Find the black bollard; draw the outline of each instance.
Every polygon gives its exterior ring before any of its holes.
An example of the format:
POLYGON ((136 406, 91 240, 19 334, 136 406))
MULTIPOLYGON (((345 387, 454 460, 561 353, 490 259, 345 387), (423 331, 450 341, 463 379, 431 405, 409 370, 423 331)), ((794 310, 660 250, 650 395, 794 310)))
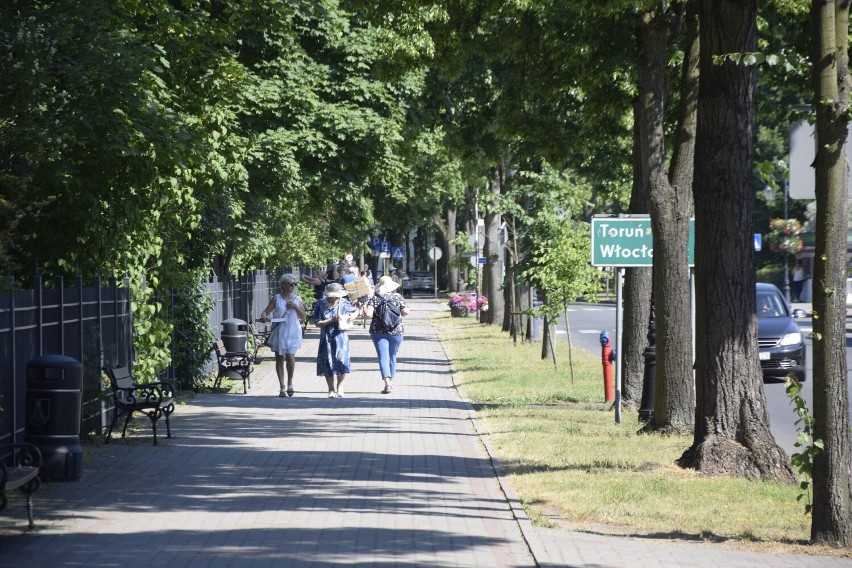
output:
POLYGON ((654 408, 655 386, 655 320, 654 303, 652 297, 649 318, 648 334, 647 337, 649 344, 643 353, 644 361, 643 387, 640 406, 638 413, 638 417, 641 422, 648 422, 652 417, 654 408))

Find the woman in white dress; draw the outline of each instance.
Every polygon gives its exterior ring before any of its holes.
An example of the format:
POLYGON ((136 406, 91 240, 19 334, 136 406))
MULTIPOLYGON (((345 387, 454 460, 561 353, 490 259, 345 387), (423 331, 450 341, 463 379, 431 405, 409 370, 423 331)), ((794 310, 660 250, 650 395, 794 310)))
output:
POLYGON ((295 365, 295 355, 302 343, 302 324, 306 317, 306 306, 300 297, 296 293, 297 279, 292 275, 286 274, 279 280, 280 292, 275 294, 261 314, 260 322, 269 321, 268 316, 272 313, 272 318, 280 321, 276 322, 270 335, 269 343, 272 350, 275 354, 276 364, 276 371, 280 385, 279 397, 292 396, 294 395, 293 380, 295 365), (286 363, 286 389, 284 374, 286 363))

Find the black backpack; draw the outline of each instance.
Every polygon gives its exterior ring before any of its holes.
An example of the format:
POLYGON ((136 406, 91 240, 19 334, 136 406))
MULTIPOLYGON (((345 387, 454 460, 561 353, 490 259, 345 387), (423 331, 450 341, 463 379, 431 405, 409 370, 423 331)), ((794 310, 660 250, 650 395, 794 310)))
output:
POLYGON ((401 323, 402 318, 398 301, 389 296, 386 297, 378 296, 380 302, 377 302, 376 317, 382 322, 386 332, 393 332, 401 323))

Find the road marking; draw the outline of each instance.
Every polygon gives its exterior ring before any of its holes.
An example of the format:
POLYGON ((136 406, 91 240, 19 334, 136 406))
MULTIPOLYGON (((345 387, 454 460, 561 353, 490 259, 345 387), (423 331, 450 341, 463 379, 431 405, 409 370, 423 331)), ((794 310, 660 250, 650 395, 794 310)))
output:
POLYGON ((583 330, 579 330, 578 329, 579 333, 590 334, 599 334, 600 332, 600 330, 589 329, 585 329, 583 330))

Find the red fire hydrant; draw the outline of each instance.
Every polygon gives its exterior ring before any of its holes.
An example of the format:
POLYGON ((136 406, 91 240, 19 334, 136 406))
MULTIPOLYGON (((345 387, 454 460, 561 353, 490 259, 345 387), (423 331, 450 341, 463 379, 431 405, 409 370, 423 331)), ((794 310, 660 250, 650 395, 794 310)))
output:
POLYGON ((613 366, 615 359, 615 353, 612 349, 610 343, 611 343, 609 334, 606 330, 602 330, 600 337, 600 342, 602 347, 602 351, 601 355, 603 368, 605 401, 608 402, 613 402, 615 397, 614 392, 614 383, 613 366))

